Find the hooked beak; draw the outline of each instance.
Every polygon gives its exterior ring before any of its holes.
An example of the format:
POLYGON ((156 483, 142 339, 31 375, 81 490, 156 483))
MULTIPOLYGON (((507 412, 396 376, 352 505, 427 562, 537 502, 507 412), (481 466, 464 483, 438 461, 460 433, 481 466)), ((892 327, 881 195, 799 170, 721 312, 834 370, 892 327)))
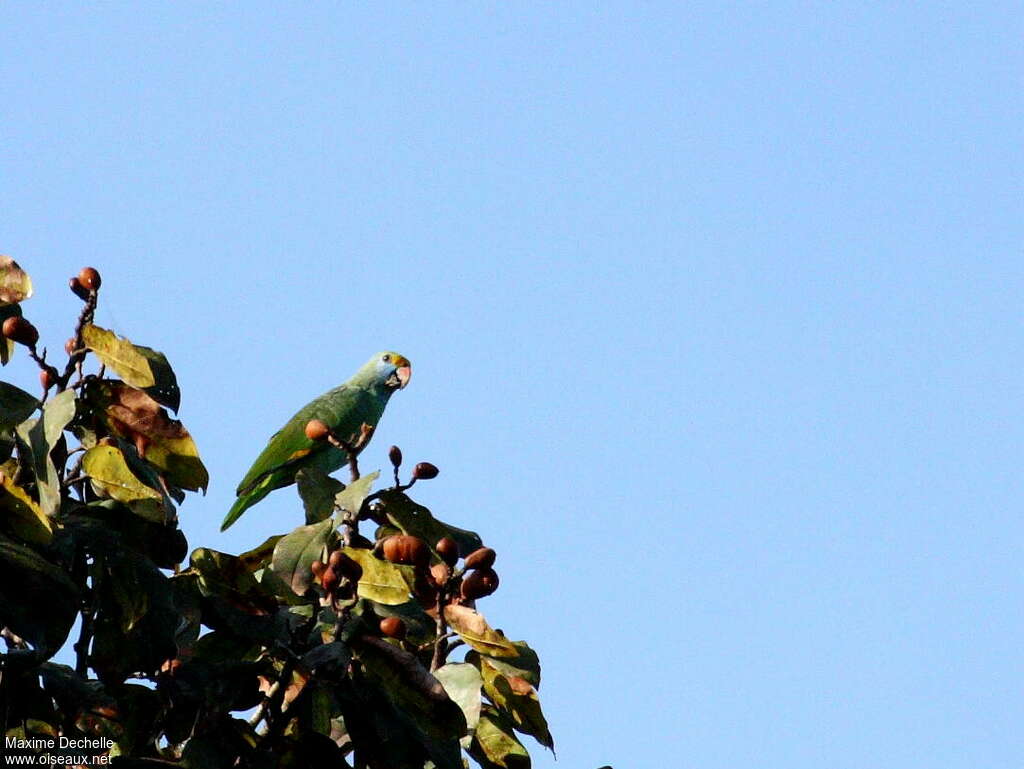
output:
POLYGON ((399 366, 395 371, 398 381, 398 389, 403 389, 408 383, 411 377, 411 365, 399 366))

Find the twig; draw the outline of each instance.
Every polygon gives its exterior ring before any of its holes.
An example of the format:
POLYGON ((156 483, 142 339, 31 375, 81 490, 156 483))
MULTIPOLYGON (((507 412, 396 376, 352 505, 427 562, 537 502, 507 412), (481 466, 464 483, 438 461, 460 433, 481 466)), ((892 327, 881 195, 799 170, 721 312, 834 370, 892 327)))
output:
POLYGON ((71 376, 77 368, 80 382, 82 378, 81 363, 85 356, 87 350, 83 346, 83 330, 86 325, 92 322, 98 299, 98 291, 94 289, 89 291, 89 296, 79 316, 74 333, 74 344, 73 349, 70 353, 64 372, 57 380, 57 392, 67 389, 71 376))
POLYGON ((437 598, 436 638, 430 670, 432 672, 444 665, 449 651, 451 647, 448 643, 447 623, 445 617, 445 610, 448 600, 448 586, 452 577, 449 577, 439 588, 437 598))
POLYGON ((373 425, 362 423, 360 433, 354 445, 335 434, 333 430, 329 430, 327 439, 332 445, 346 453, 352 482, 358 480, 360 475, 357 458, 358 453, 370 440, 375 429, 373 425))
MULTIPOLYGON (((76 653, 76 672, 82 676, 86 676, 88 671, 88 653, 94 630, 94 624, 96 608, 95 601, 99 594, 99 588, 103 566, 102 561, 94 555, 91 572, 91 582, 83 599, 83 604, 80 610, 81 616, 81 624, 79 638, 73 647, 76 653)), ((84 554, 76 565, 76 569, 80 576, 82 571, 87 569, 88 564, 84 563, 84 554)))

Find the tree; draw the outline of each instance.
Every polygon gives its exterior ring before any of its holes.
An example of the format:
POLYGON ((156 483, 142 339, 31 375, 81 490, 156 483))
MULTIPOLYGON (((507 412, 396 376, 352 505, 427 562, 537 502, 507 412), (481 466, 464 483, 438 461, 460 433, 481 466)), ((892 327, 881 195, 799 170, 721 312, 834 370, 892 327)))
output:
MULTIPOLYGON (((0 629, 7 651, 0 655, 0 716, 8 752, 47 753, 83 763, 108 755, 118 767, 258 767, 297 766, 462 769, 464 751, 482 767, 528 767, 530 759, 517 733, 554 747, 537 695, 541 675, 537 654, 523 641, 511 641, 475 610, 475 602, 496 590, 495 554, 476 533, 444 523, 408 495, 414 484, 437 476, 437 467, 419 462, 403 484, 401 450, 391 447, 392 485, 376 489, 379 472, 362 475, 353 459, 347 483, 308 469, 296 478, 305 524, 237 556, 204 547, 189 553, 177 512, 190 492, 205 491, 209 477, 190 432, 167 411, 178 412, 181 393, 166 356, 93 324, 102 278, 87 267, 69 285, 83 303, 61 367, 52 362, 20 305, 32 295, 31 279, 12 259, 0 256, 0 363, 7 365, 22 347, 39 370, 42 398, 0 381, 0 629), (74 667, 51 661, 74 634, 74 667)), ((340 440, 313 423, 307 428, 321 440, 340 440)))

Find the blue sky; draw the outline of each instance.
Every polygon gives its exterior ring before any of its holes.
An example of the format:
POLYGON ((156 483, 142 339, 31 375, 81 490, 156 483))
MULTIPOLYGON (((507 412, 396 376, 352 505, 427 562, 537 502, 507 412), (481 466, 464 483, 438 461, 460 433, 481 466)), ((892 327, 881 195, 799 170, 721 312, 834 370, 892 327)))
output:
MULTIPOLYGON (((348 377, 375 349, 395 348, 413 360, 413 383, 393 401, 362 465, 382 465, 390 442, 443 470, 419 495, 441 518, 478 531, 498 550, 502 587, 481 609, 512 637, 529 639, 545 662, 541 694, 564 767, 1012 767, 1024 753, 1021 482, 1022 431, 1021 16, 1017 4, 663 3, 284 5, 6 3, 0 13, 2 248, 34 275, 38 293, 24 309, 58 351, 78 306, 65 281, 87 263, 105 276, 99 322, 168 354, 184 390, 181 414, 213 475, 208 497, 190 499, 180 512, 190 544, 238 552, 302 521, 293 491, 276 492, 223 536, 216 531, 236 484, 269 435, 307 400, 348 377)), ((36 374, 23 361, 2 376, 33 388, 36 374)), ((534 745, 535 767, 557 766, 534 745)))

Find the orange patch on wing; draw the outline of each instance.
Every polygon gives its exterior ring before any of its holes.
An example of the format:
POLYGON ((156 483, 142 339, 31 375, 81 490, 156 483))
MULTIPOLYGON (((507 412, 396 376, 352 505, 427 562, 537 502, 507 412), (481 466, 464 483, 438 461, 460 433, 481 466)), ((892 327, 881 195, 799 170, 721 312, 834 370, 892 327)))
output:
POLYGON ((312 449, 302 449, 294 452, 289 456, 289 461, 301 458, 311 453, 312 449))

